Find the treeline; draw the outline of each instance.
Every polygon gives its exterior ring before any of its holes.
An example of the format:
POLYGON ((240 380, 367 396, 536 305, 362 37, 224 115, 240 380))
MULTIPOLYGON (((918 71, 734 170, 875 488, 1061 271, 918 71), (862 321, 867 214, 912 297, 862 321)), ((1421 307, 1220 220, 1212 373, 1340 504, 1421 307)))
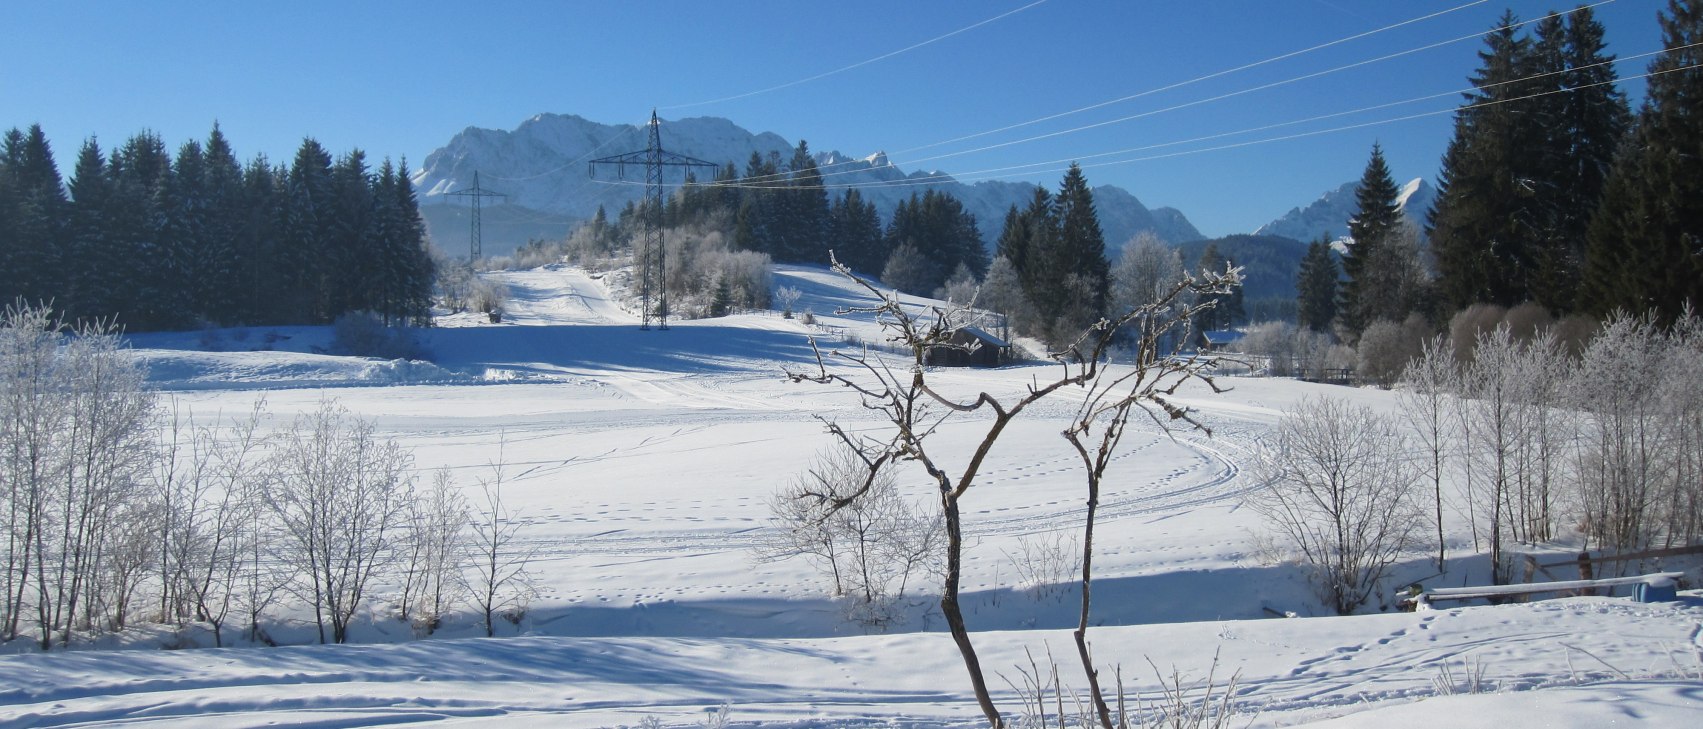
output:
POLYGON ((1407 370, 1402 411, 1425 453, 1419 461, 1441 530, 1443 481, 1460 485, 1475 548, 1489 549, 1498 585, 1516 577, 1506 554, 1514 543, 1541 543, 1575 532, 1589 548, 1624 551, 1692 544, 1703 537, 1703 320, 1690 313, 1665 326, 1654 315, 1635 317, 1622 314, 1609 319, 1584 343, 1566 341, 1554 327, 1532 329, 1503 322, 1475 333, 1434 339, 1407 370))
MULTIPOLYGON (((47 651, 140 621, 205 629, 219 646, 239 632, 253 643, 271 643, 267 628, 310 611, 320 642, 345 642, 361 617, 375 611, 429 634, 458 612, 474 612, 488 636, 503 618, 518 622, 530 600, 525 553, 513 549, 514 523, 503 506, 501 467, 479 479, 478 503, 470 505, 445 470, 421 484, 410 453, 330 401, 268 435, 264 408, 217 425, 195 425, 187 412, 164 406, 146 385, 144 365, 126 354, 114 330, 87 324, 68 328, 43 308, 12 306, 0 319, 0 643, 28 638, 47 651)), ((192 647, 198 639, 185 630, 177 647, 192 647)))
MULTIPOLYGON (((1313 243, 1297 279, 1299 324, 1359 349, 1416 351, 1421 342, 1476 306, 1536 306, 1548 317, 1593 322, 1619 311, 1653 314, 1659 322, 1672 322, 1703 301, 1703 261, 1695 243, 1703 233, 1703 156, 1695 151, 1703 133, 1703 40, 1703 9, 1695 2, 1672 0, 1658 16, 1665 48, 1649 66, 1647 100, 1635 114, 1630 110, 1605 44, 1603 28, 1588 8, 1547 15, 1522 33, 1517 18, 1507 13, 1486 37, 1472 92, 1455 115, 1455 132, 1444 158, 1437 201, 1428 221, 1429 260, 1418 232, 1397 212, 1398 193, 1380 148, 1375 144, 1357 190, 1357 209, 1340 265, 1326 240, 1313 243)), ((1359 352, 1363 371, 1368 352, 1359 352)))
MULTIPOLYGON (((767 255, 775 262, 826 265, 831 251, 837 260, 857 271, 882 277, 886 283, 912 293, 931 293, 961 270, 977 278, 986 273, 988 259, 975 218, 950 194, 929 190, 901 201, 890 223, 884 227, 875 206, 853 187, 831 197, 805 141, 801 140, 785 164, 775 155, 765 157, 754 152, 740 176, 730 162, 707 184, 688 184, 676 196, 667 216, 673 226, 700 224, 722 229, 738 249, 767 255)), ((623 226, 634 216, 622 214, 623 226)))
POLYGON ((112 320, 131 330, 183 329, 188 327, 328 323, 347 311, 372 311, 391 324, 429 324, 433 268, 406 163, 394 166, 387 158, 374 172, 362 152, 356 149, 336 159, 312 138, 305 139, 291 164, 274 166, 262 155, 242 165, 216 124, 205 142, 187 141, 172 155, 158 135, 143 131, 108 153, 92 137, 81 146, 68 184, 63 181, 48 140, 38 124, 25 132, 12 128, 0 143, 0 299, 47 303, 70 318, 112 320))

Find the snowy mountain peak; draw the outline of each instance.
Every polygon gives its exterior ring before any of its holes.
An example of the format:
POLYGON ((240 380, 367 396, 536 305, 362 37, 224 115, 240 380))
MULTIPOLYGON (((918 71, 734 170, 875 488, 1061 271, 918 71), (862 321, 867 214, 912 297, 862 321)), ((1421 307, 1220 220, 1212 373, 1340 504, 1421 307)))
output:
MULTIPOLYGON (((515 220, 549 220, 552 229, 522 226, 508 231, 494 215, 485 215, 485 252, 500 252, 533 237, 559 237, 568 234, 572 219, 590 219, 601 206, 611 215, 644 194, 642 164, 610 169, 599 165, 594 177, 587 161, 646 148, 649 138, 643 123, 604 125, 575 115, 544 113, 529 117, 511 132, 470 127, 427 156, 413 178, 429 228, 439 240, 466 240, 466 221, 447 193, 470 187, 476 171, 484 187, 508 196, 503 202, 515 220)), ((1025 205, 1032 196, 1034 184, 996 181, 962 184, 942 171, 904 173, 881 151, 859 160, 833 151, 816 154, 817 166, 834 165, 832 184, 857 187, 887 219, 900 201, 931 188, 952 194, 977 218, 984 238, 991 244, 1010 205, 1025 205), (903 181, 924 181, 928 184, 892 184, 903 181)), ((693 117, 663 121, 659 133, 664 150, 743 170, 753 154, 786 164, 795 144, 772 132, 753 133, 722 117, 693 117)), ((1097 201, 1108 246, 1115 247, 1142 230, 1154 230, 1164 241, 1183 242, 1200 236, 1175 210, 1158 220, 1132 194, 1119 190, 1097 201)), ((678 185, 679 176, 669 176, 664 182, 678 185)))
MULTIPOLYGON (((1356 212, 1357 204, 1355 197, 1358 181, 1351 181, 1325 193, 1308 206, 1292 208, 1287 214, 1257 229, 1254 235, 1275 235, 1302 241, 1343 239, 1348 233, 1348 222, 1356 212)), ((1435 189, 1422 178, 1415 178, 1400 187, 1397 198, 1398 207, 1411 222, 1422 225, 1435 197, 1435 189)))

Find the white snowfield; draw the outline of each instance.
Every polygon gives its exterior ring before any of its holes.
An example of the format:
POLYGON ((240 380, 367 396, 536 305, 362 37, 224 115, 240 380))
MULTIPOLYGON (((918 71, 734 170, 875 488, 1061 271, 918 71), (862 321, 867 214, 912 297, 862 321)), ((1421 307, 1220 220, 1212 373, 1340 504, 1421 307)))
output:
MULTIPOLYGON (((767 312, 671 323, 668 331, 646 331, 586 271, 553 267, 498 275, 513 294, 502 325, 472 314, 446 318, 426 336, 433 363, 387 362, 322 354, 330 335, 320 328, 137 336, 133 342, 159 387, 196 423, 222 423, 264 397, 273 430, 331 397, 412 449, 421 480, 444 466, 472 493, 500 460, 539 593, 522 620, 486 640, 472 615, 460 615, 427 640, 389 616, 388 587, 372 600, 349 646, 314 646, 310 612, 269 628, 283 646, 161 651, 163 642, 213 643, 206 633, 143 627, 69 652, 35 653, 15 644, 0 659, 0 726, 341 727, 419 723, 512 727, 693 726, 713 723, 722 704, 733 727, 971 727, 984 725, 951 639, 926 594, 887 634, 869 634, 845 622, 823 579, 802 561, 757 562, 750 548, 769 526, 768 499, 831 443, 819 418, 835 418, 857 430, 881 427, 845 388, 788 382, 784 373, 816 367, 810 336, 829 354, 843 332, 876 342, 881 334, 866 315, 832 313, 865 300, 855 286, 826 270, 781 266, 775 284, 799 287, 816 328, 767 312)), ((1093 646, 1107 684, 1118 665, 1131 697, 1150 703, 1160 689, 1151 664, 1199 682, 1218 657, 1217 684, 1236 674, 1234 727, 1703 726, 1703 597, 1652 605, 1605 597, 1339 618, 1269 619, 1271 613, 1318 611, 1299 568, 1264 558, 1255 545, 1258 520, 1240 501, 1255 484, 1241 467, 1286 406, 1319 392, 1393 409, 1391 393, 1247 378, 1224 396, 1195 387, 1183 397, 1215 432, 1163 434, 1148 422, 1130 434, 1108 476, 1096 539, 1093 646)), ((963 604, 1001 708, 1019 714, 1019 667, 1053 653, 1066 687, 1084 685, 1074 655, 1075 591, 1025 583, 1017 557, 1079 532, 1084 496, 1080 465, 1059 434, 1077 396, 1068 392, 1018 418, 964 502, 969 539, 963 604)), ((1016 392, 1052 371, 1039 365, 932 373, 951 392, 1016 392)), ((937 443, 968 448, 980 433, 975 418, 941 428, 937 443)), ((1452 536, 1464 572, 1475 569, 1465 530, 1452 536)), ((912 476, 901 483, 918 502, 930 499, 927 481, 912 476)), ((1406 578, 1428 577, 1428 556, 1415 553, 1406 578)))

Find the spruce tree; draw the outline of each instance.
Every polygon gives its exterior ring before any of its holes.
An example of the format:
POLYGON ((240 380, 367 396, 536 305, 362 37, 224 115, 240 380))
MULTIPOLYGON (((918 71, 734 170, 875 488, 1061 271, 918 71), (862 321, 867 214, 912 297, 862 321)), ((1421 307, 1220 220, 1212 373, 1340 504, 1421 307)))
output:
POLYGON ((1320 332, 1328 332, 1337 313, 1338 268, 1328 240, 1322 239, 1310 243, 1300 265, 1296 286, 1298 292, 1297 305, 1298 318, 1301 326, 1320 332))
POLYGON ((1380 318, 1389 318, 1390 312, 1372 311, 1366 289, 1368 285, 1368 263, 1377 257, 1379 250, 1402 222, 1397 201, 1400 192, 1382 154, 1381 145, 1374 143, 1371 155, 1355 193, 1357 208, 1348 225, 1350 239, 1343 260, 1344 278, 1339 309, 1342 324, 1351 336, 1356 336, 1363 327, 1380 318))
POLYGON ((1471 80, 1476 88, 1455 115, 1455 133, 1445 153, 1437 200, 1430 219, 1430 238, 1437 261, 1444 300, 1454 309, 1480 302, 1514 305, 1528 299, 1537 245, 1532 241, 1542 215, 1531 187, 1537 183, 1532 165, 1537 156, 1532 146, 1544 136, 1540 99, 1527 98, 1533 93, 1531 41, 1515 34, 1516 18, 1508 12, 1486 37, 1486 50, 1480 52, 1481 66, 1471 80))
POLYGON ((333 201, 335 190, 331 155, 315 140, 309 136, 300 146, 285 178, 278 229, 280 245, 276 262, 281 268, 281 282, 284 296, 277 302, 279 319, 286 322, 327 323, 331 322, 330 311, 326 308, 335 255, 334 221, 335 207, 333 201))
POLYGON ((1055 264, 1057 268, 1075 275, 1088 286, 1088 301, 1078 303, 1077 310, 1070 313, 1075 328, 1083 328, 1105 312, 1109 278, 1109 262, 1106 256, 1104 238, 1098 219, 1092 193, 1079 165, 1073 162, 1061 183, 1055 204, 1060 236, 1058 250, 1061 257, 1055 264))
POLYGON ((1605 186, 1602 203, 1589 229, 1587 259, 1589 307, 1600 314, 1620 308, 1635 313, 1650 311, 1669 322, 1687 306, 1703 305, 1703 176, 1703 67, 1703 5, 1689 0, 1670 0, 1667 9, 1658 15, 1665 50, 1651 63, 1646 98, 1627 144, 1623 145, 1605 186))
POLYGON ((61 289, 61 253, 63 244, 65 214, 68 203, 50 145, 39 125, 32 125, 25 134, 12 130, 5 137, 0 155, 5 158, 4 169, 12 202, 9 213, 8 239, 2 247, 8 249, 2 262, 8 272, 7 288, 0 292, 9 301, 14 297, 21 297, 31 302, 50 302, 61 289))
POLYGON ((67 243, 72 263, 67 269, 68 285, 68 309, 74 317, 88 319, 111 318, 113 313, 108 277, 115 272, 106 262, 122 259, 113 248, 109 234, 108 207, 111 203, 111 182, 108 177, 105 158, 96 140, 90 137, 81 147, 69 186, 71 195, 67 235, 67 243))
POLYGON ((162 238, 165 234, 165 206, 172 200, 166 186, 172 172, 172 160, 163 142, 156 134, 145 132, 129 138, 109 159, 112 198, 108 210, 109 234, 116 252, 129 262, 129 270, 111 275, 109 292, 114 300, 113 310, 122 324, 134 330, 158 329, 168 325, 171 314, 160 305, 170 296, 164 289, 173 282, 171 255, 162 238))
POLYGON ((1537 251, 1530 295, 1532 299, 1560 314, 1578 309, 1578 288, 1583 272, 1587 234, 1591 218, 1602 199, 1605 182, 1630 116, 1624 95, 1617 87, 1612 55, 1605 52, 1604 29, 1587 6, 1572 12, 1564 22, 1553 13, 1537 26, 1536 70, 1553 74, 1555 80, 1542 90, 1563 92, 1545 98, 1543 111, 1545 135, 1533 160, 1541 167, 1535 189, 1541 192, 1537 251))
POLYGON ((241 267, 239 241, 246 216, 242 166, 220 128, 215 122, 204 149, 205 167, 200 189, 205 197, 206 212, 200 249, 197 254, 198 286, 196 298, 200 303, 200 315, 210 321, 228 324, 238 322, 241 281, 238 273, 241 267))
POLYGON ((857 188, 848 188, 840 198, 836 199, 829 215, 828 244, 838 261, 856 271, 874 274, 880 271, 891 252, 886 246, 879 214, 873 203, 865 201, 857 188))
POLYGON ((785 195, 788 202, 786 206, 784 252, 780 260, 821 265, 827 262, 826 230, 829 210, 828 197, 822 178, 810 153, 806 141, 801 139, 794 151, 790 164, 790 177, 785 195))

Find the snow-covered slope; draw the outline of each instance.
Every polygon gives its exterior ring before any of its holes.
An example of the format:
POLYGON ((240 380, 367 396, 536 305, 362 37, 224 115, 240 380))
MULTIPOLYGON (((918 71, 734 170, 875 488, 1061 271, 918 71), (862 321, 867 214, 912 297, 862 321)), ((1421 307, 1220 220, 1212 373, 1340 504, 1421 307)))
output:
MULTIPOLYGON (((470 188, 476 171, 483 187, 509 196, 502 201, 513 210, 486 210, 484 240, 486 254, 509 250, 529 236, 557 229, 564 234, 573 220, 590 218, 601 205, 612 215, 643 193, 644 168, 627 168, 624 183, 614 170, 600 170, 598 180, 591 179, 588 160, 645 148, 649 139, 643 125, 605 125, 572 115, 539 114, 510 131, 469 127, 428 156, 413 178, 434 237, 450 251, 467 238, 466 220, 434 207, 452 204, 445 193, 470 188)), ((1034 184, 985 180, 968 186, 937 170, 907 172, 892 164, 882 151, 857 159, 817 144, 814 158, 828 184, 856 185, 887 219, 901 200, 930 188, 954 194, 975 217, 987 242, 996 239, 1009 206, 1028 203, 1034 184)), ((723 165, 731 162, 742 175, 750 155, 777 156, 784 167, 795 145, 774 132, 751 133, 724 118, 698 117, 664 121, 661 128, 663 149, 723 165)), ((1106 185, 1095 190, 1108 246, 1115 249, 1139 232, 1150 230, 1173 244, 1202 237, 1181 212, 1167 208, 1151 211, 1129 192, 1106 185)))
MULTIPOLYGON (((1304 208, 1293 208, 1283 216, 1259 228, 1254 235, 1276 235, 1307 242, 1323 238, 1334 240, 1348 235, 1348 222, 1353 216, 1357 207, 1355 196, 1358 181, 1350 181, 1328 192, 1304 208)), ((1422 226, 1435 198, 1435 189, 1422 178, 1416 178, 1402 185, 1397 200, 1403 213, 1409 221, 1422 226)))
MULTIPOLYGON (((421 480, 442 471, 477 501, 497 462, 507 468, 503 494, 537 591, 525 613, 487 640, 466 606, 426 640, 394 617, 395 583, 378 584, 354 624, 354 646, 313 646, 312 612, 298 601, 265 627, 282 646, 239 648, 163 651, 213 643, 206 627, 133 624, 125 633, 79 638, 73 650, 34 654, 26 639, 0 646, 0 727, 342 727, 431 722, 444 726, 553 727, 699 726, 725 701, 738 729, 968 729, 982 725, 956 652, 927 593, 909 592, 902 617, 883 634, 848 624, 824 577, 802 560, 759 561, 751 548, 770 529, 768 500, 832 441, 818 418, 836 418, 858 434, 879 434, 882 422, 845 388, 790 382, 784 373, 814 371, 817 351, 849 375, 858 371, 833 351, 859 353, 882 337, 868 313, 835 313, 870 301, 867 291, 822 268, 778 266, 775 284, 798 288, 817 325, 761 311, 641 332, 611 278, 564 266, 494 274, 512 293, 501 325, 470 314, 443 317, 427 338, 435 365, 325 355, 325 327, 138 335, 130 339, 187 426, 220 427, 264 396, 271 433, 332 398, 411 450, 421 480)), ((1262 486, 1242 468, 1281 414, 1300 399, 1327 394, 1388 412, 1399 406, 1394 392, 1239 377, 1227 394, 1187 387, 1173 398, 1215 429, 1213 435, 1161 433, 1146 419, 1132 420, 1100 493, 1091 640, 1106 679, 1121 665, 1126 688, 1150 711, 1160 689, 1147 660, 1200 686, 1217 655, 1219 685, 1238 672, 1232 726, 1608 726, 1690 727, 1703 709, 1703 597, 1656 605, 1606 597, 1339 618, 1263 619, 1273 613, 1322 614, 1298 565, 1262 556, 1245 494, 1262 486), (1440 697, 1439 681, 1479 676, 1485 695, 1440 697)), ((1080 685, 1069 628, 1077 621, 1069 566, 1028 579, 1019 567, 1046 563, 1045 549, 1078 533, 1083 499, 1080 464, 1059 434, 1081 401, 1071 389, 1015 418, 963 503, 968 547, 962 603, 998 703, 1009 712, 1029 711, 1003 680, 1052 652, 1066 686, 1080 685)), ((1022 365, 990 370, 932 370, 929 380, 944 394, 1020 393, 1057 366, 1022 365)), ((1486 576, 1465 520, 1450 525, 1450 584, 1486 576)), ((931 437, 948 458, 964 452, 985 420, 950 418, 931 437)), ((920 504, 934 497, 926 473, 903 471, 899 488, 920 504)), ((1430 555, 1410 554, 1394 582, 1434 577, 1430 555)))

